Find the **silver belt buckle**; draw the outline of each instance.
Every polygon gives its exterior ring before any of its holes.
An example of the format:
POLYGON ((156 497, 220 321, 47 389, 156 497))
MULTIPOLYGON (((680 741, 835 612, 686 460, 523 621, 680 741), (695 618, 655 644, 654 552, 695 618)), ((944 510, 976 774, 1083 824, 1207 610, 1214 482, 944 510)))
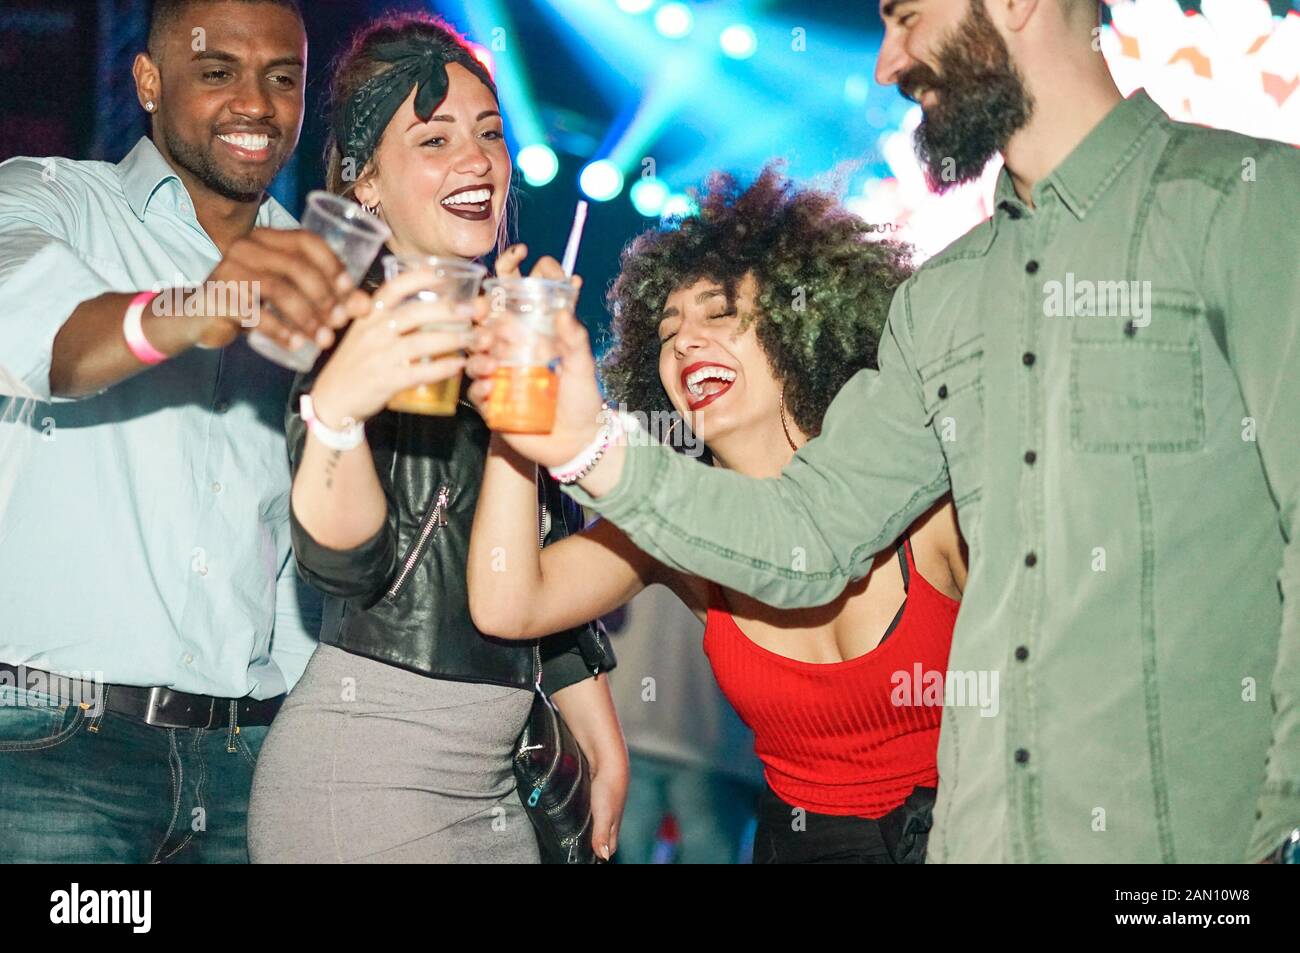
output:
POLYGON ((160 687, 152 687, 149 692, 147 709, 145 720, 146 724, 153 726, 157 726, 156 716, 157 712, 160 694, 163 689, 160 687))

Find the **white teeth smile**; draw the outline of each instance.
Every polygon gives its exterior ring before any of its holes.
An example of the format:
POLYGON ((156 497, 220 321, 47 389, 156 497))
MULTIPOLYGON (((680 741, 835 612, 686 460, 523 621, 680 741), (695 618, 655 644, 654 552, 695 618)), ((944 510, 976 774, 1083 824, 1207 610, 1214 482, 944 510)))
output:
POLYGON ((491 197, 491 190, 485 188, 461 192, 448 197, 440 202, 445 206, 456 205, 483 204, 489 201, 491 197))
POLYGON ((707 380, 715 380, 728 384, 734 381, 737 376, 735 372, 725 368, 714 366, 697 369, 686 377, 686 386, 692 397, 698 399, 706 396, 703 387, 703 382, 707 380))
POLYGON ((218 136, 221 140, 242 149, 255 152, 266 149, 269 145, 270 139, 268 135, 262 134, 258 135, 248 134, 229 134, 218 136))

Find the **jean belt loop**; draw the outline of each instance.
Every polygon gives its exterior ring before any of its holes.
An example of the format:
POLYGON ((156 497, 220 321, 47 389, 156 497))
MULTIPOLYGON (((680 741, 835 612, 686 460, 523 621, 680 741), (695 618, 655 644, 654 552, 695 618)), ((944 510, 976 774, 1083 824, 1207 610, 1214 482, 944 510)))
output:
POLYGON ((87 727, 87 731, 94 733, 98 733, 103 719, 107 711, 107 703, 110 686, 106 684, 102 686, 102 694, 99 701, 98 711, 87 727))

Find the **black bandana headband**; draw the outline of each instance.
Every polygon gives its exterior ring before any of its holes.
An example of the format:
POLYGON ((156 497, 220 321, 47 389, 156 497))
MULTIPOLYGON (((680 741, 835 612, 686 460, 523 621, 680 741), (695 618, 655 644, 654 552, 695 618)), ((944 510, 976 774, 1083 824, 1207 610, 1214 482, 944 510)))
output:
POLYGON ((370 161, 386 128, 413 88, 417 88, 414 106, 417 117, 426 122, 446 96, 449 84, 446 67, 455 62, 472 72, 497 99, 496 87, 487 69, 465 48, 449 38, 442 42, 430 42, 427 38, 407 37, 376 45, 371 56, 378 61, 394 64, 392 68, 369 80, 351 97, 340 112, 335 135, 343 156, 353 159, 358 173, 370 161))

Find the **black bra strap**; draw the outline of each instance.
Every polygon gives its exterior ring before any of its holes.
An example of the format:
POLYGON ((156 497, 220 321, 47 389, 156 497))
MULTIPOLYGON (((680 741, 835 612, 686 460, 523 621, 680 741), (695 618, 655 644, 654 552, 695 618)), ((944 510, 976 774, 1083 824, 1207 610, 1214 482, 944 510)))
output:
POLYGON ((907 545, 907 537, 897 545, 896 551, 900 566, 905 595, 909 591, 910 579, 910 575, 907 556, 905 548, 907 545))
POLYGON ((882 644, 896 629, 902 618, 906 608, 910 579, 908 563, 905 550, 906 540, 897 546, 897 555, 899 560, 905 596, 903 601, 887 629, 877 645, 882 644))

